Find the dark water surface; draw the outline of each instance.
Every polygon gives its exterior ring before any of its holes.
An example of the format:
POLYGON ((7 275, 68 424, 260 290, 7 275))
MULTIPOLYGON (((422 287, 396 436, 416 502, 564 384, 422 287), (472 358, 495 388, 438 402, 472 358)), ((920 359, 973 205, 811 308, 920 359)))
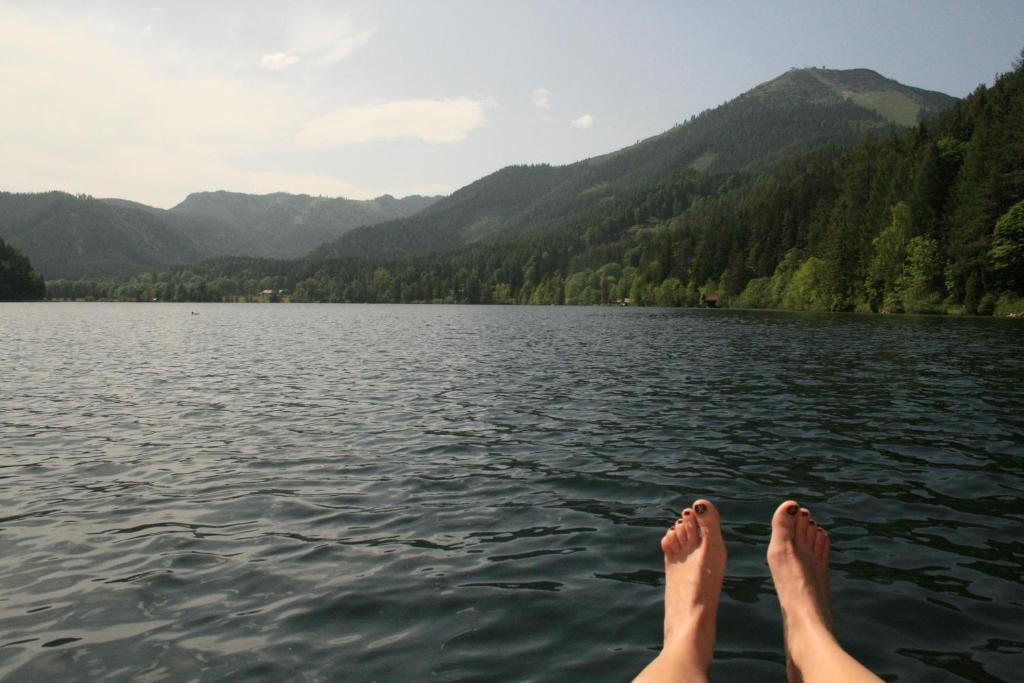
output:
POLYGON ((0 312, 0 678, 12 680, 477 680, 612 681, 629 679, 655 654, 660 643, 662 570, 658 540, 680 509, 701 494, 719 503, 730 556, 721 610, 714 679, 735 681, 784 680, 781 621, 764 557, 773 507, 789 496, 809 505, 834 537, 833 578, 839 637, 852 653, 889 680, 1021 680, 1024 641, 1024 326, 1018 321, 618 309, 297 305, 3 304, 0 312))

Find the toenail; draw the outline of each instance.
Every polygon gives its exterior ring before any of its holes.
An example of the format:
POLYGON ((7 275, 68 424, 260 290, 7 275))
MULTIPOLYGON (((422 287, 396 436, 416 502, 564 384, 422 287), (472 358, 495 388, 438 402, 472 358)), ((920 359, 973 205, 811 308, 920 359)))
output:
POLYGON ((816 524, 812 519, 810 522, 811 527, 812 526, 816 526, 816 524))
POLYGON ((796 515, 799 508, 800 507, 796 504, 793 505, 787 508, 786 512, 790 515, 796 515))
POLYGON ((706 513, 707 509, 706 505, 699 503, 694 506, 694 509, 697 513, 702 515, 706 513))
POLYGON ((688 509, 683 512, 684 517, 689 515, 691 511, 688 509))
POLYGON ((810 516, 809 510, 802 510, 801 512, 803 516, 808 517, 810 516))

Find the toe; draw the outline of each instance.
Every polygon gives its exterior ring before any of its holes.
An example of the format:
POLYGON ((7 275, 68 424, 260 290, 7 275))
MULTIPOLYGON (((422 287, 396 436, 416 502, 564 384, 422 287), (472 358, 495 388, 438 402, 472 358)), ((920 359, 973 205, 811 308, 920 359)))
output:
POLYGON ((809 530, 812 530, 810 511, 806 508, 801 507, 797 514, 795 534, 796 543, 801 547, 806 547, 810 537, 809 530))
POLYGON ((812 539, 812 549, 815 555, 819 557, 821 548, 824 544, 825 534, 824 530, 820 527, 814 527, 812 531, 813 534, 812 539))
POLYGON ((683 546, 680 540, 678 532, 678 526, 669 529, 667 536, 668 538, 669 550, 667 554, 672 560, 678 559, 684 553, 683 546))
POLYGON ((692 508, 695 513, 696 523, 703 539, 715 538, 721 536, 721 524, 720 515, 716 507, 709 501, 705 499, 699 499, 693 504, 692 508))
POLYGON ((690 542, 691 542, 689 530, 687 528, 686 518, 684 514, 677 522, 673 528, 673 532, 675 535, 679 544, 680 549, 684 552, 686 551, 690 542))
POLYGON ((799 506, 795 501, 789 500, 780 505, 775 512, 772 519, 772 540, 776 540, 782 542, 794 542, 796 534, 796 528, 799 506))
POLYGON ((821 538, 820 546, 816 546, 815 551, 819 558, 827 561, 831 545, 831 540, 829 534, 824 530, 820 528, 819 535, 821 538))
POLYGON ((700 542, 700 536, 696 516, 689 508, 683 512, 682 523, 678 526, 686 532, 686 542, 683 547, 688 551, 696 547, 700 542))
POLYGON ((674 533, 672 529, 669 529, 662 538, 660 545, 667 559, 672 561, 674 553, 672 545, 674 533))

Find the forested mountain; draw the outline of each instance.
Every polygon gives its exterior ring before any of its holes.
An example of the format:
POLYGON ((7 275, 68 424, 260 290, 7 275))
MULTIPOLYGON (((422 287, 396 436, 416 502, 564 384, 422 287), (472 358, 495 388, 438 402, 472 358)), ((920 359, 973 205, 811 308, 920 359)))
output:
MULTIPOLYGON (((222 258, 182 271, 121 282, 49 283, 53 296, 211 300, 251 300, 259 289, 285 290, 292 301, 323 301, 596 304, 629 300, 630 305, 696 305, 712 291, 724 305, 809 310, 997 313, 1024 312, 1024 58, 990 87, 983 86, 946 112, 909 130, 881 129, 848 147, 832 146, 800 154, 760 170, 714 174, 683 168, 648 186, 620 192, 577 217, 496 241, 484 240, 448 252, 398 259, 339 258, 318 262, 222 258)), ((469 206, 486 204, 484 190, 519 172, 546 180, 527 169, 510 169, 455 193, 469 206)), ((541 169, 555 179, 565 169, 541 169)), ((446 210, 441 204, 423 214, 446 210)), ((526 182, 511 185, 531 190, 526 182)))
POLYGON ((354 228, 413 215, 434 203, 439 198, 414 195, 398 199, 388 195, 369 200, 355 200, 283 193, 257 195, 219 191, 193 193, 169 211, 174 215, 213 220, 232 227, 245 237, 245 250, 241 244, 221 254, 240 254, 259 257, 295 258, 304 255, 322 243, 335 239, 354 228))
MULTIPOLYGON (((244 228, 218 219, 175 212, 128 200, 113 198, 103 198, 102 202, 115 206, 146 213, 156 217, 172 231, 180 234, 186 239, 196 244, 198 250, 204 254, 203 258, 225 255, 248 255, 253 249, 260 249, 262 245, 251 239, 244 228)), ((190 262, 179 258, 173 262, 178 264, 190 262)))
POLYGON ((45 295, 45 287, 43 279, 33 270, 29 261, 21 252, 0 239, 0 301, 21 301, 42 300, 45 295))
POLYGON ((159 210, 150 211, 106 202, 82 195, 74 196, 59 191, 36 194, 0 193, 0 236, 26 253, 44 278, 124 276, 148 270, 161 269, 210 257, 215 254, 165 218, 159 210))
POLYGON ((98 199, 58 192, 32 194, 0 193, 0 236, 26 253, 46 278, 124 277, 147 271, 157 271, 218 256, 299 256, 324 241, 356 226, 414 213, 435 200, 416 196, 398 199, 387 196, 365 201, 278 194, 262 196, 220 192, 194 194, 170 211, 120 199, 98 199))
POLYGON ((558 168, 545 165, 508 167, 475 182, 411 218, 355 230, 313 252, 312 259, 339 257, 394 258, 449 250, 490 238, 508 238, 529 231, 544 232, 580 217, 639 188, 647 187, 679 170, 688 168, 715 173, 757 170, 804 151, 830 144, 848 145, 868 131, 881 131, 897 125, 910 125, 933 116, 952 105, 956 99, 943 94, 905 86, 869 70, 795 69, 664 133, 616 152, 558 168))

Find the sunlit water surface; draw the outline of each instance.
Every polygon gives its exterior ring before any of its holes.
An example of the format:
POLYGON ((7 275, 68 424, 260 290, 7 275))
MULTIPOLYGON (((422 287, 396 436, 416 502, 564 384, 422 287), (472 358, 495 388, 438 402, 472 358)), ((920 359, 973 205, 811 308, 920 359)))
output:
POLYGON ((719 681, 783 680, 781 617, 764 559, 771 511, 787 496, 808 504, 834 537, 833 580, 838 635, 852 653, 889 680, 1020 680, 1024 644, 1024 327, 1019 321, 619 309, 298 305, 0 304, 0 678, 12 680, 482 680, 609 681, 630 679, 657 651, 662 627, 660 535, 682 507, 700 494, 717 502, 724 516, 729 557, 713 676, 719 681))

